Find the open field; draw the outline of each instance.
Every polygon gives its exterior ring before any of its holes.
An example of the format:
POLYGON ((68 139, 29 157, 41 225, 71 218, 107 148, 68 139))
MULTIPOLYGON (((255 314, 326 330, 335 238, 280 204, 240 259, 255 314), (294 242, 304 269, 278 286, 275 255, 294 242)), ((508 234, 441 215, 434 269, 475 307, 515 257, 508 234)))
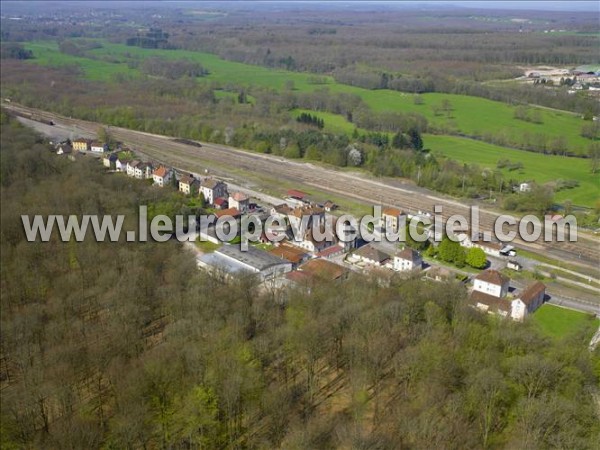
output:
MULTIPOLYGON (((559 180, 575 180, 579 181, 579 187, 558 191, 555 196, 558 202, 569 200, 575 205, 593 207, 600 198, 600 174, 592 174, 590 170, 590 161, 586 159, 541 154, 502 147, 472 139, 455 136, 427 134, 423 136, 425 148, 430 149, 433 154, 441 154, 457 161, 476 164, 495 170, 499 160, 508 159, 513 162, 522 162, 524 168, 517 170, 499 169, 509 178, 522 182, 534 180, 539 183, 544 183, 559 180)), ((326 132, 351 134, 355 127, 342 116, 334 114, 318 112, 302 109, 293 110, 293 114, 296 118, 300 113, 305 112, 315 115, 324 120, 326 132)))
POLYGON ((199 81, 215 81, 240 85, 252 85, 278 89, 283 89, 287 82, 293 82, 293 89, 300 92, 307 92, 326 87, 333 93, 346 93, 358 95, 376 112, 413 112, 423 115, 436 127, 452 133, 481 136, 485 133, 499 134, 517 143, 534 140, 542 134, 552 138, 565 137, 569 150, 585 155, 590 141, 580 136, 583 120, 570 113, 537 108, 543 123, 539 124, 514 119, 514 107, 503 103, 470 96, 430 93, 421 95, 422 104, 415 104, 413 95, 389 90, 370 90, 337 83, 330 77, 319 76, 319 83, 315 85, 315 76, 309 74, 279 70, 229 61, 212 54, 180 50, 147 49, 103 42, 103 47, 89 51, 96 59, 67 55, 60 52, 56 43, 52 42, 25 43, 26 48, 33 51, 36 58, 31 63, 60 65, 75 64, 80 65, 87 78, 110 81, 116 73, 138 75, 137 69, 130 68, 127 63, 154 55, 172 59, 187 59, 201 63, 211 73, 199 81), (445 101, 449 102, 450 111, 436 114, 434 110, 445 101))
POLYGON ((514 162, 522 162, 524 168, 510 172, 506 169, 501 170, 509 177, 521 181, 535 180, 539 183, 554 181, 559 179, 579 181, 579 187, 558 191, 555 197, 557 201, 571 200, 573 204, 593 207, 600 197, 600 175, 591 173, 589 160, 550 155, 545 155, 506 148, 474 140, 451 136, 427 135, 424 138, 425 146, 435 153, 439 153, 459 161, 479 164, 483 166, 495 169, 498 161, 502 159, 508 159, 514 162))
POLYGON ((600 326, 600 319, 595 318, 591 315, 547 304, 545 304, 532 315, 532 320, 541 331, 551 337, 560 338, 582 329, 589 328, 592 330, 591 334, 593 334, 594 327, 600 326))

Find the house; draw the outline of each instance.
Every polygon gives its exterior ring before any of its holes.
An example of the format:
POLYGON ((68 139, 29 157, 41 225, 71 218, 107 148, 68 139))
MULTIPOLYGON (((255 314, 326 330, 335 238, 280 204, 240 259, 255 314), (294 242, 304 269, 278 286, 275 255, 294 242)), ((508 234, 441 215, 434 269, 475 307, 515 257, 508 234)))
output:
POLYGON ((79 138, 81 139, 74 140, 72 143, 73 149, 77 151, 90 151, 91 141, 87 139, 79 138))
POLYGON ((228 208, 219 211, 215 213, 215 215, 218 219, 222 217, 227 216, 231 217, 235 219, 239 218, 241 215, 240 211, 235 208, 228 208))
POLYGON ((206 204, 213 205, 215 199, 221 197, 227 197, 227 186, 224 182, 217 180, 213 178, 207 178, 202 181, 200 185, 200 192, 204 197, 206 204))
POLYGON ((390 255, 376 248, 372 244, 368 244, 361 247, 353 253, 353 257, 354 256, 365 263, 371 265, 379 266, 383 265, 390 259, 390 255))
POLYGON ((484 293, 497 298, 503 298, 507 296, 510 280, 510 279, 496 270, 492 269, 487 269, 476 276, 474 280, 473 291, 484 293))
POLYGON ((381 225, 380 225, 382 229, 393 231, 397 231, 400 223, 400 219, 403 213, 400 209, 392 207, 387 207, 382 209, 381 225))
POLYGON ((322 208, 314 206, 301 206, 293 209, 288 216, 289 222, 293 229, 297 230, 298 235, 305 235, 307 231, 314 227, 320 227, 325 219, 325 214, 322 208))
POLYGON ((298 190, 291 189, 287 191, 287 196, 292 199, 295 200, 303 202, 308 202, 308 194, 298 190))
POLYGON ((393 259, 393 269, 396 271, 404 271, 421 270, 423 261, 422 257, 419 252, 406 246, 406 248, 396 254, 393 259))
POLYGON ((531 190, 531 184, 527 182, 524 182, 519 184, 519 192, 530 192, 531 190))
POLYGON ((138 160, 133 160, 128 162, 126 167, 127 175, 131 177, 135 177, 135 171, 137 167, 141 162, 138 160))
POLYGON ((288 261, 282 259, 267 252, 252 246, 248 247, 247 251, 242 251, 239 245, 224 245, 214 252, 206 254, 198 259, 199 266, 208 268, 214 270, 222 270, 230 276, 235 276, 239 274, 256 274, 262 281, 271 280, 292 270, 292 264, 288 261))
POLYGON ((229 196, 228 202, 229 206, 238 209, 242 213, 248 212, 249 206, 249 197, 241 192, 235 192, 229 196))
POLYGON ((90 144, 90 150, 95 153, 102 153, 108 151, 108 145, 97 141, 92 141, 90 144))
POLYGON ((147 179, 152 177, 152 170, 153 168, 151 163, 144 162, 140 162, 135 166, 134 171, 134 177, 138 179, 147 179))
POLYGON ((330 212, 338 208, 338 205, 333 202, 329 200, 328 199, 325 203, 324 201, 323 208, 324 208, 326 212, 330 212))
POLYGON ((171 180, 173 175, 171 170, 164 166, 159 166, 152 174, 152 178, 155 185, 162 187, 168 185, 171 180))
POLYGON ((509 260, 506 265, 507 268, 513 270, 518 271, 522 270, 522 265, 516 261, 514 260, 509 260))
POLYGON ((539 281, 537 281, 530 285, 515 299, 511 303, 511 319, 521 321, 526 317, 525 316, 532 313, 543 304, 545 296, 546 286, 539 281))
POLYGON ((116 168, 116 162, 118 159, 118 155, 114 153, 110 153, 103 156, 103 159, 102 157, 104 167, 106 167, 111 170, 115 170, 116 168))
POLYGON ((328 216, 325 220, 331 220, 331 229, 338 233, 337 235, 339 238, 338 244, 345 252, 350 251, 356 247, 357 238, 358 234, 358 229, 353 225, 347 221, 342 223, 338 231, 338 217, 328 216))
POLYGON ((317 238, 316 232, 313 232, 313 229, 309 228, 305 231, 302 240, 297 240, 295 235, 294 238, 294 244, 312 253, 316 253, 321 252, 330 247, 337 246, 337 238, 332 230, 323 230, 322 237, 320 234, 317 238))
POLYGON ((213 204, 216 209, 220 209, 219 210, 228 208, 229 204, 227 199, 223 197, 215 198, 213 204))
POLYGON ((127 172, 127 164, 132 160, 129 158, 118 156, 116 161, 115 162, 115 170, 121 172, 127 172))
MULTIPOLYGON (((488 255, 498 257, 502 256, 502 253, 506 246, 502 243, 496 241, 484 240, 484 235, 481 233, 473 233, 469 230, 466 232, 456 234, 456 237, 459 241, 461 246, 468 248, 480 248, 488 255)), ((515 249, 511 245, 511 249, 515 249)))
POLYGON ((338 256, 339 256, 343 255, 345 251, 343 247, 340 245, 333 245, 317 253, 316 256, 320 258, 327 259, 332 259, 338 256))
POLYGON ((308 253, 302 249, 296 246, 290 244, 286 242, 282 242, 276 247, 275 247, 268 252, 273 255, 288 261, 292 264, 292 268, 295 269, 299 265, 307 261, 311 257, 308 253))
POLYGON ((63 143, 58 144, 56 148, 57 149, 56 154, 59 155, 63 155, 63 154, 67 155, 72 153, 73 151, 73 147, 64 141, 63 143))
POLYGON ((505 298, 498 297, 474 290, 470 295, 469 299, 472 306, 483 312, 498 315, 502 317, 508 317, 511 312, 511 302, 505 298))
POLYGON ((334 281, 346 278, 348 271, 343 267, 330 261, 318 258, 309 260, 308 262, 300 266, 299 270, 304 273, 309 275, 313 278, 328 281, 334 281))
POLYGON ((178 184, 179 191, 185 194, 195 194, 199 186, 199 182, 190 174, 184 175, 179 179, 178 184))

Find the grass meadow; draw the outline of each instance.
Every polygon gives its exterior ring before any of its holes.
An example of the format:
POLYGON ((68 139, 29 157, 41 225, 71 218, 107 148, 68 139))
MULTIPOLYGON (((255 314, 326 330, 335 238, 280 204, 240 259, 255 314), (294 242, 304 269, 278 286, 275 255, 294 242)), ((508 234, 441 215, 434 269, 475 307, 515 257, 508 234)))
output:
POLYGON ((538 328, 545 334, 551 337, 557 338, 561 338, 586 327, 600 326, 600 319, 596 318, 589 314, 563 308, 548 304, 545 304, 536 311, 530 318, 538 328))

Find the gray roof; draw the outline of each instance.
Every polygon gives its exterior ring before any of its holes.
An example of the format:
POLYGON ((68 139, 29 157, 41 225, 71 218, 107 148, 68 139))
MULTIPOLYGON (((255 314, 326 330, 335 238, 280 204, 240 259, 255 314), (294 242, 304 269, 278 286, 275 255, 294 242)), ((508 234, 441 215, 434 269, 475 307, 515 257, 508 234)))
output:
POLYGON ((374 247, 370 244, 367 244, 358 249, 355 254, 361 257, 381 263, 385 261, 391 257, 388 254, 374 247))
POLYGON ((247 251, 242 251, 239 245, 224 245, 214 253, 217 253, 235 260, 257 271, 261 271, 276 265, 286 264, 282 259, 267 252, 251 246, 250 245, 247 251))

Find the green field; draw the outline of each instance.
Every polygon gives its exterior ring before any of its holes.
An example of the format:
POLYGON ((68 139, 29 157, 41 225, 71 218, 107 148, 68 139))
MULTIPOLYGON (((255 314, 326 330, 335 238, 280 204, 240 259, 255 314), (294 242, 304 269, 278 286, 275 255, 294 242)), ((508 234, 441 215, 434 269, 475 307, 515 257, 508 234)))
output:
POLYGON ((560 338, 583 329, 590 328, 592 335, 595 327, 600 326, 600 319, 594 318, 592 315, 559 307, 547 304, 545 304, 534 313, 531 319, 538 328, 545 334, 552 337, 560 338))
POLYGON ((580 136, 583 121, 574 114, 538 108, 544 123, 537 124, 514 119, 514 107, 503 103, 469 96, 435 93, 421 94, 423 104, 414 104, 414 95, 390 90, 370 90, 337 83, 330 77, 320 77, 326 84, 313 84, 315 77, 309 74, 270 69, 258 66, 228 61, 212 54, 181 50, 167 50, 147 49, 103 42, 103 47, 89 51, 96 59, 76 57, 60 53, 57 44, 52 42, 25 43, 25 47, 33 51, 36 58, 31 62, 45 64, 80 64, 88 78, 110 80, 115 73, 137 74, 137 70, 128 68, 127 62, 136 58, 141 59, 155 55, 173 59, 185 58, 199 62, 211 72, 201 80, 244 85, 253 85, 281 89, 291 80, 296 91, 312 91, 325 86, 332 92, 341 92, 359 95, 375 112, 413 112, 421 114, 437 127, 443 127, 455 133, 480 136, 487 132, 499 133, 522 142, 525 132, 532 136, 542 133, 550 137, 565 136, 572 151, 585 154, 590 141, 580 136), (440 105, 445 100, 449 101, 452 108, 448 113, 434 114, 434 107, 440 105))
POLYGON ((600 197, 600 175, 591 173, 589 160, 585 159, 546 155, 505 148, 470 139, 450 136, 424 135, 424 145, 434 153, 438 152, 458 161, 479 164, 486 167, 495 168, 497 163, 501 159, 508 159, 515 162, 520 161, 523 165, 523 169, 510 172, 506 169, 501 170, 509 177, 521 181, 535 180, 538 184, 560 179, 565 180, 569 179, 578 180, 580 184, 576 188, 558 191, 555 197, 557 201, 571 200, 573 204, 585 206, 593 206, 600 197))
MULTIPOLYGON (((427 134, 423 136, 425 147, 435 154, 440 154, 461 162, 476 164, 495 170, 500 159, 508 159, 514 162, 522 162, 523 169, 512 171, 505 169, 501 170, 507 178, 522 182, 534 180, 539 183, 544 183, 559 180, 578 180, 579 186, 575 188, 558 191, 555 196, 558 202, 569 200, 575 205, 586 206, 594 206, 596 201, 600 200, 600 174, 592 174, 590 170, 590 162, 586 159, 548 155, 502 147, 467 138, 445 135, 437 135, 427 134)), ((324 120, 326 132, 351 134, 355 127, 342 116, 334 114, 318 112, 302 109, 297 109, 292 112, 295 118, 303 112, 313 114, 324 120)))
MULTIPOLYGON (((182 50, 156 50, 102 42, 104 47, 88 51, 95 59, 67 55, 60 52, 56 43, 52 42, 25 43, 25 47, 33 51, 35 58, 32 63, 57 65, 78 64, 88 79, 110 81, 117 74, 139 75, 139 70, 128 67, 128 62, 158 55, 166 58, 177 59, 185 58, 199 62, 211 73, 207 76, 199 79, 200 82, 214 81, 239 85, 251 85, 283 89, 289 80, 296 91, 312 91, 326 86, 331 92, 343 92, 359 95, 375 112, 413 112, 421 114, 437 127, 443 127, 453 133, 462 133, 468 135, 481 135, 486 132, 501 133, 509 137, 517 139, 526 133, 533 137, 537 132, 550 136, 566 136, 571 150, 585 154, 590 141, 579 135, 583 120, 571 113, 539 109, 543 123, 537 124, 514 119, 514 106, 475 97, 434 93, 421 95, 422 104, 415 104, 413 95, 389 90, 369 90, 336 83, 331 77, 320 77, 326 84, 314 84, 314 76, 309 74, 270 69, 262 67, 223 60, 216 55, 182 50), (438 115, 434 114, 434 106, 441 104, 445 100, 450 102, 452 110, 438 115)), ((557 201, 571 200, 576 205, 593 206, 600 196, 600 178, 590 173, 588 160, 545 155, 516 150, 450 135, 426 135, 424 144, 432 150, 461 161, 475 163, 494 169, 499 159, 507 159, 523 162, 524 170, 510 173, 511 177, 519 181, 534 180, 542 183, 559 179, 575 179, 581 183, 578 188, 557 192, 557 201)), ((319 112, 319 116, 325 120, 325 131, 337 133, 351 133, 355 127, 341 116, 319 112)), ((236 94, 216 90, 217 98, 232 97, 236 94)), ((303 110, 292 111, 293 116, 300 114, 303 110)))

